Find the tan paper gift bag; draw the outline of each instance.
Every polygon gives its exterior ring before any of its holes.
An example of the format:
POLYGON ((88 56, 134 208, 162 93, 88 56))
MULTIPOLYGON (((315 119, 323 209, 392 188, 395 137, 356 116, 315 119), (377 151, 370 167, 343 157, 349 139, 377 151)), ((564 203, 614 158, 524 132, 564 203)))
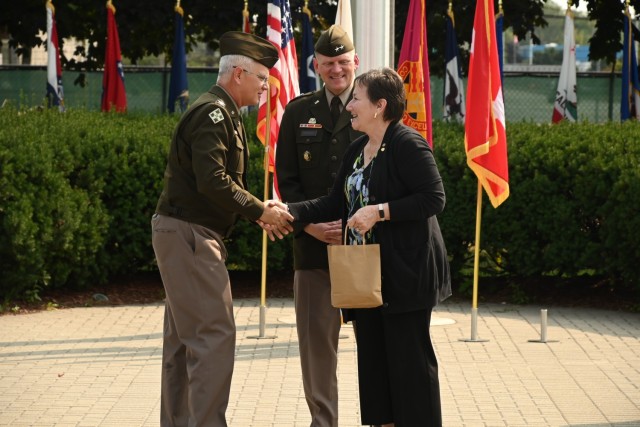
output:
POLYGON ((344 245, 327 245, 331 287, 331 297, 332 305, 337 308, 370 308, 382 306, 381 282, 380 244, 366 244, 363 240, 363 245, 346 245, 346 238, 347 234, 345 229, 344 245))

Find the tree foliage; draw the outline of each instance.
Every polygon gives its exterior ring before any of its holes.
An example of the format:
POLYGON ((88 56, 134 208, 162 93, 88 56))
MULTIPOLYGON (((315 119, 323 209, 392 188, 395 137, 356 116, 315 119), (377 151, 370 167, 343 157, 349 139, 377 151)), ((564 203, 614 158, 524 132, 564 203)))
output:
MULTIPOLYGON (((139 0, 135 1, 113 0, 120 39, 122 54, 136 64, 143 56, 166 54, 170 57, 174 34, 174 1, 139 0)), ((82 63, 70 58, 63 58, 63 67, 68 68, 92 70, 102 67, 104 60, 106 29, 106 1, 67 0, 61 1, 54 0, 59 41, 63 45, 64 39, 73 38, 87 42, 77 47, 75 54, 84 59, 82 63)), ((240 30, 243 6, 242 0, 206 2, 186 0, 180 3, 184 11, 186 45, 187 51, 191 51, 197 42, 204 42, 212 49, 217 49, 219 36, 228 30, 240 30)), ((29 49, 47 43, 37 36, 39 31, 46 32, 46 14, 44 0, 23 0, 18 2, 8 1, 0 2, 0 34, 4 32, 10 34, 9 45, 19 54, 28 53, 29 49)), ((266 34, 266 2, 262 0, 249 0, 249 11, 257 17, 256 34, 266 34)), ((318 0, 313 7, 317 16, 335 16, 336 6, 331 0, 318 0)), ((292 9, 299 14, 303 1, 292 1, 292 9)), ((316 19, 316 25, 319 29, 324 20, 316 19)))
MULTIPOLYGON (((164 54, 170 56, 173 37, 174 1, 140 0, 134 1, 114 0, 122 52, 134 64, 145 56, 164 54)), ((101 0, 54 0, 60 43, 67 37, 87 41, 78 47, 76 53, 82 62, 72 58, 63 58, 65 68, 93 70, 101 67, 104 61, 106 22, 106 2, 101 0)), ((217 48, 219 35, 229 30, 240 30, 244 1, 201 2, 190 0, 184 0, 180 3, 185 11, 185 28, 187 51, 191 51, 197 42, 205 42, 212 50, 217 48)), ((46 32, 44 0, 0 1, 0 33, 10 34, 9 44, 20 54, 44 43, 37 35, 39 31, 46 32)), ((589 18, 595 22, 596 30, 590 40, 590 60, 605 59, 609 62, 615 61, 615 53, 621 49, 622 17, 625 0, 573 0, 576 5, 586 2, 589 18)), ((520 40, 532 39, 535 44, 540 42, 536 30, 547 25, 543 9, 548 0, 504 0, 504 29, 511 28, 520 40)), ((448 0, 427 0, 427 20, 429 51, 432 74, 441 75, 443 67, 445 28, 444 20, 448 7, 448 0)), ((452 2, 456 22, 457 35, 463 57, 462 64, 466 64, 471 37, 476 0, 456 0, 452 2)), ((314 15, 313 24, 316 35, 333 22, 336 12, 337 0, 309 0, 309 7, 314 15)), ((394 0, 395 14, 395 59, 399 54, 410 0, 394 0)), ((249 10, 255 19, 254 30, 255 34, 266 34, 266 0, 248 0, 249 10)), ((290 0, 294 24, 299 22, 304 0, 290 0)), ((640 11, 640 0, 630 0, 630 5, 640 11)))
MULTIPOLYGON (((625 6, 625 0, 575 0, 576 5, 583 4, 586 2, 589 18, 595 22, 596 30, 589 41, 590 45, 590 53, 589 55, 591 60, 605 59, 609 63, 615 63, 615 56, 622 48, 623 15, 625 6)), ((629 5, 633 7, 636 11, 640 12, 640 0, 630 0, 629 5)))

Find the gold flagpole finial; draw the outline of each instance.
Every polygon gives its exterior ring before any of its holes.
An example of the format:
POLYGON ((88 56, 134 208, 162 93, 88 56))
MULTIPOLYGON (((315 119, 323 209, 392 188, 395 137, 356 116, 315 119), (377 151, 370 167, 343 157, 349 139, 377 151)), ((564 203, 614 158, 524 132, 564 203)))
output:
POLYGON ((177 0, 176 2, 176 6, 174 7, 174 11, 178 13, 182 16, 184 16, 184 12, 180 4, 180 0, 177 0))
POLYGON ((312 14, 309 8, 308 7, 308 0, 305 0, 304 6, 302 10, 302 12, 308 15, 310 20, 312 19, 312 14))
POLYGON ((452 5, 452 0, 449 0, 447 14, 450 18, 453 25, 455 28, 455 20, 452 5))
POLYGON ((47 0, 45 7, 51 9, 55 14, 55 9, 51 0, 47 0))
POLYGON ((503 14, 503 4, 502 0, 499 0, 499 14, 503 14))
POLYGON ((112 11, 115 16, 116 10, 117 9, 113 6, 112 1, 113 0, 108 0, 107 3, 106 7, 112 10, 112 11))
POLYGON ((245 0, 244 3, 243 15, 246 19, 249 16, 248 1, 249 0, 245 0))

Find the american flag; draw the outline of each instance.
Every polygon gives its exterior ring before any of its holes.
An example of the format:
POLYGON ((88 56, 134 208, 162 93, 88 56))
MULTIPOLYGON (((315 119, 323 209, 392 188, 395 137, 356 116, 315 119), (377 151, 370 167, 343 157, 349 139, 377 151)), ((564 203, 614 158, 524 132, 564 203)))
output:
MULTIPOLYGON (((270 172, 275 172, 275 155, 280 123, 286 106, 290 100, 299 95, 298 64, 292 25, 289 0, 270 0, 267 6, 267 39, 273 43, 278 49, 279 59, 275 66, 270 69, 269 77, 270 95, 270 111, 267 111, 267 96, 264 92, 260 102, 258 114, 257 136, 264 145, 268 144, 268 151, 269 159, 268 166, 270 172), (269 134, 267 137, 267 117, 270 121, 269 134)), ((274 175, 274 189, 277 195, 277 180, 274 175)))

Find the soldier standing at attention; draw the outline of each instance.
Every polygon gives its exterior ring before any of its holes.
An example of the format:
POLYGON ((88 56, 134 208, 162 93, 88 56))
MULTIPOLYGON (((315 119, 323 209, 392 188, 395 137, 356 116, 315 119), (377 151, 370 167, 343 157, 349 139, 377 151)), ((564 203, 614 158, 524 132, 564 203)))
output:
MULTIPOLYGON (((279 132, 276 160, 276 170, 281 198, 286 202, 295 202, 312 199, 326 195, 332 186, 347 146, 362 133, 352 130, 349 112, 344 108, 350 100, 359 60, 351 40, 340 26, 334 25, 321 35, 315 45, 314 68, 324 81, 324 87, 316 92, 302 95, 290 102, 285 109, 279 132)), ((296 321, 304 389, 312 420, 311 427, 338 427, 337 351, 341 321, 340 310, 331 306, 327 252, 326 245, 341 243, 342 229, 340 220, 328 223, 294 225, 294 293, 296 321)))
POLYGON ((245 175, 249 155, 246 134, 239 111, 239 107, 258 104, 261 93, 266 89, 269 70, 278 60, 277 49, 269 42, 259 37, 241 32, 227 32, 220 37, 221 56, 217 84, 197 99, 180 120, 174 132, 164 176, 164 187, 152 219, 152 242, 166 294, 163 340, 160 425, 164 427, 203 426, 219 427, 227 426, 225 413, 227 408, 234 364, 236 334, 229 277, 225 264, 227 253, 223 242, 241 215, 251 221, 258 221, 280 238, 288 233, 290 216, 284 204, 277 202, 263 203, 247 191, 245 175))

